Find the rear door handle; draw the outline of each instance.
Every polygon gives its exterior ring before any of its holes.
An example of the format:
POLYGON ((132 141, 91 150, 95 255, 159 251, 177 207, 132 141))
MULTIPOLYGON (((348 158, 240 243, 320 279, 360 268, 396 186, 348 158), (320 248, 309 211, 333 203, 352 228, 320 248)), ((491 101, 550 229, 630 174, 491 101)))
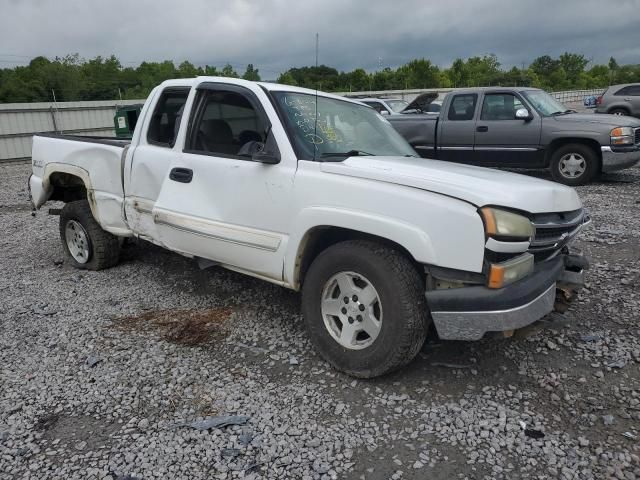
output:
POLYGON ((489 130, 488 127, 489 126, 477 126, 476 131, 479 132, 487 132, 489 130))
POLYGON ((193 171, 187 168, 175 167, 170 172, 169 178, 174 181, 182 183, 190 183, 193 177, 193 171))

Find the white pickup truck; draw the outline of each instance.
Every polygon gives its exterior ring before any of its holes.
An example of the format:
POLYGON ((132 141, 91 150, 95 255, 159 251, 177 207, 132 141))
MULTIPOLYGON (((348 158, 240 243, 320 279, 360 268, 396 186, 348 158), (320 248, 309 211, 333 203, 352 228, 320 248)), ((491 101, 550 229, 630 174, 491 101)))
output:
POLYGON ((515 174, 421 158, 381 115, 354 100, 290 86, 225 78, 203 77, 166 81, 153 90, 145 104, 131 141, 54 135, 34 136, 30 183, 32 201, 37 209, 50 200, 66 202, 60 213, 60 237, 69 262, 76 267, 96 270, 116 266, 123 237, 138 237, 209 265, 218 265, 302 292, 302 310, 309 335, 321 355, 337 369, 359 377, 376 377, 409 363, 420 349, 432 323, 441 339, 476 340, 493 331, 506 336, 567 305, 565 301, 580 287, 586 261, 567 247, 589 218, 573 188, 515 174))

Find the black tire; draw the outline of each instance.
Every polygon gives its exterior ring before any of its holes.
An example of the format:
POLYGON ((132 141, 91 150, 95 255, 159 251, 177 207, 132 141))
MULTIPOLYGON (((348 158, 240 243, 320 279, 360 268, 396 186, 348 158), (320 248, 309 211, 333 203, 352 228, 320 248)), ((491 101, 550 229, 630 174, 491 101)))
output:
POLYGON ((608 112, 609 114, 616 115, 628 116, 630 113, 626 109, 622 108, 614 108, 608 112))
POLYGON ((571 186, 577 186, 586 184, 598 174, 600 169, 600 160, 596 152, 590 147, 586 145, 577 143, 563 145, 552 153, 550 166, 551 174, 554 180, 560 183, 571 186), (573 154, 575 159, 582 159, 583 163, 582 169, 582 173, 571 176, 567 173, 565 167, 565 173, 561 172, 563 159, 573 154))
POLYGON ((59 227, 61 240, 66 257, 70 264, 79 269, 100 270, 112 267, 118 263, 120 251, 120 242, 119 238, 103 230, 94 218, 87 200, 81 200, 68 203, 63 207, 60 216, 59 227), (88 253, 86 261, 78 261, 70 251, 67 239, 67 226, 71 221, 80 224, 86 236, 86 246, 88 253))
POLYGON ((376 242, 360 240, 352 240, 336 244, 323 251, 312 263, 304 279, 302 290, 302 309, 309 336, 320 355, 336 369, 354 377, 371 378, 389 373, 411 362, 417 354, 424 343, 430 319, 424 293, 425 287, 421 276, 410 260, 400 252, 376 242), (334 339, 325 325, 321 310, 322 295, 326 283, 339 272, 353 272, 366 278, 377 291, 383 315, 379 334, 368 347, 358 350, 354 350, 344 347, 334 339))

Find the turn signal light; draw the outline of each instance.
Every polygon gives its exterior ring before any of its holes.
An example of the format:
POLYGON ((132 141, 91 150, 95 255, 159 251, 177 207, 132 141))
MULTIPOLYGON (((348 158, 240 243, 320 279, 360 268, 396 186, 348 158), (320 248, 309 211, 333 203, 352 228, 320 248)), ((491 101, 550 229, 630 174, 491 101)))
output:
POLYGON ((494 289, 501 288, 525 277, 533 272, 534 264, 534 255, 525 253, 507 261, 500 263, 490 265, 487 287, 494 289))

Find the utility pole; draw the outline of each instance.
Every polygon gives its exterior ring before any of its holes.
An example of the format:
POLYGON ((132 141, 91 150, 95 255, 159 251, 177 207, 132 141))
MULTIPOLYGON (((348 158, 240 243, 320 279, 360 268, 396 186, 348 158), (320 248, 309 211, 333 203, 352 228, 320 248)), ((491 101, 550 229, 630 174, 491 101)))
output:
POLYGON ((56 114, 58 111, 57 102, 54 89, 51 89, 55 111, 55 113, 53 108, 51 108, 51 113, 53 124, 54 129, 57 133, 61 133, 61 132, 58 128, 57 122, 56 119, 56 114))

